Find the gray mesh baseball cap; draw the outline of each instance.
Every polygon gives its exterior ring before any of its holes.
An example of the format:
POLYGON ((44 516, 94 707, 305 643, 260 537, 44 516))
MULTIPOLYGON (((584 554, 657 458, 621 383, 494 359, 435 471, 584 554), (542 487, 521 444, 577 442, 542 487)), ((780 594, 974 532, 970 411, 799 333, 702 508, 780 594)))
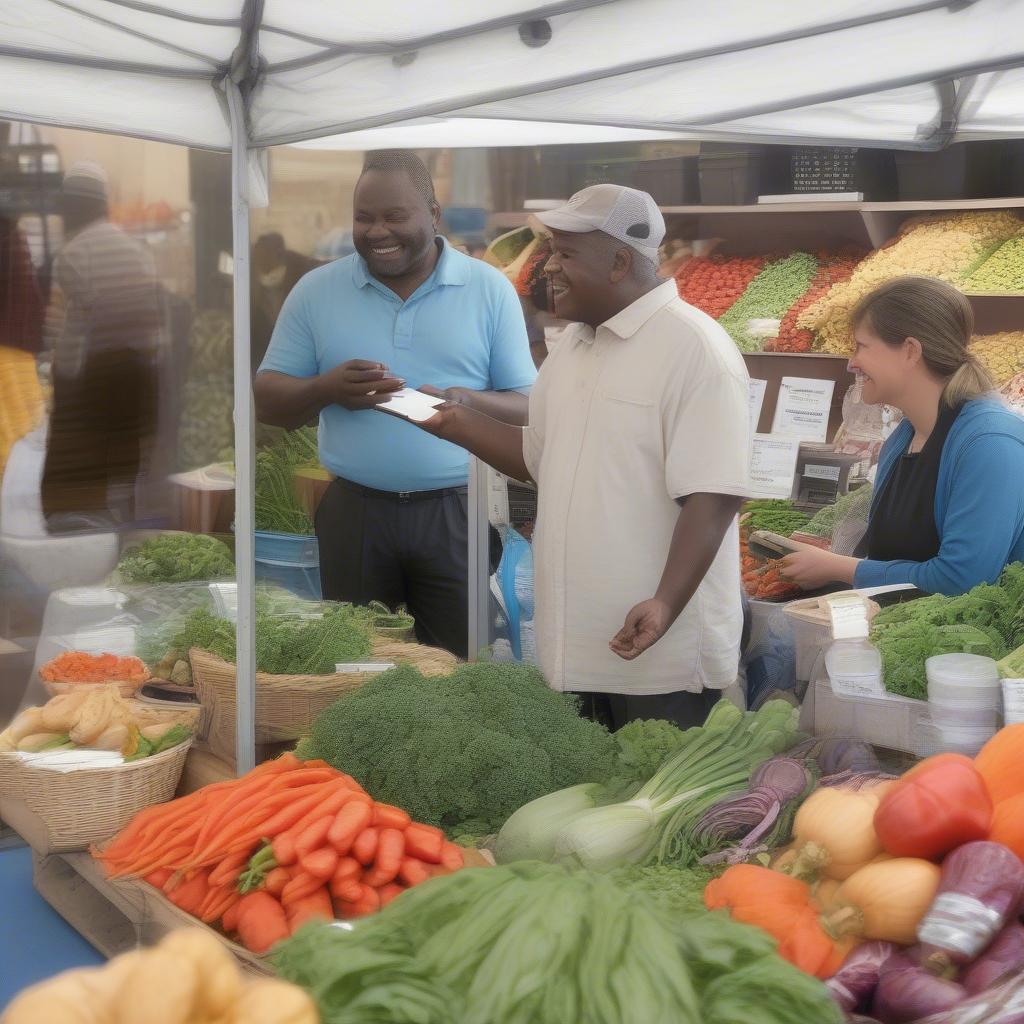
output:
POLYGON ((613 184, 601 184, 586 188, 577 193, 562 207, 536 214, 538 220, 552 230, 574 233, 601 231, 626 244, 657 263, 658 249, 665 235, 665 222, 653 198, 643 191, 613 184))

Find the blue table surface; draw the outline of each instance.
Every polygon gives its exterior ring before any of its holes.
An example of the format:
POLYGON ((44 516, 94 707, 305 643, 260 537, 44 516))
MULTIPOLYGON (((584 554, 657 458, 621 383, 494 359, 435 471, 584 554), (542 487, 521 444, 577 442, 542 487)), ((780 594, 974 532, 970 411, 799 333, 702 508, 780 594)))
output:
POLYGON ((32 887, 31 850, 24 846, 0 851, 0 1009, 6 1006, 18 991, 36 982, 71 968, 96 965, 104 962, 104 957, 61 918, 32 887))

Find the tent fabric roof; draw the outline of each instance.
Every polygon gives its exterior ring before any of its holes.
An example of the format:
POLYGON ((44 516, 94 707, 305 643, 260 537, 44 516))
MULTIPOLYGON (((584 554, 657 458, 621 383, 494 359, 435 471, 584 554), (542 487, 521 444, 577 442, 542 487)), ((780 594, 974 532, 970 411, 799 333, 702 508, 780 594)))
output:
POLYGON ((656 138, 834 142, 937 149, 951 141, 1024 136, 1024 0, 828 0, 597 0, 437 0, 174 0, 3 0, 0 4, 0 117, 121 133, 222 150, 230 149, 229 118, 219 82, 231 71, 247 97, 250 144, 256 147, 341 135, 330 144, 346 147, 480 145, 656 138))

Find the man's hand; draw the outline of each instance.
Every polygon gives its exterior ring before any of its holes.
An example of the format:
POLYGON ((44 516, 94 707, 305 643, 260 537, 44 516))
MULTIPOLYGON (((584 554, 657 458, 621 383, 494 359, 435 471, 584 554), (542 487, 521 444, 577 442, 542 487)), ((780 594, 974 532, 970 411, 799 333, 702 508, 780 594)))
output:
POLYGON ((658 598, 653 598, 635 606, 628 614, 623 627, 610 643, 610 649, 623 660, 632 661, 657 643, 665 634, 671 626, 675 618, 667 604, 658 598))
POLYGON ((351 360, 328 371, 320 376, 320 385, 324 395, 329 401, 351 411, 371 409, 387 400, 390 394, 404 387, 405 381, 392 375, 384 364, 362 360, 351 360))

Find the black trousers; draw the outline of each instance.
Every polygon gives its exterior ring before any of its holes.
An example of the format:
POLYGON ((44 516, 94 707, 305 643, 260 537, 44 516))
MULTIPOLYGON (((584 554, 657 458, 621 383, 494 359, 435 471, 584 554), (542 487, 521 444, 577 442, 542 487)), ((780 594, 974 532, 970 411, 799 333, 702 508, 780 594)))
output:
POLYGON ((315 527, 319 545, 321 586, 324 598, 358 604, 380 601, 392 609, 404 604, 415 619, 417 641, 447 650, 461 658, 468 657, 468 499, 465 487, 427 496, 415 494, 404 497, 371 492, 339 479, 331 483, 316 512, 315 527))
POLYGON ((669 721, 682 729, 702 725, 721 696, 721 690, 707 689, 697 693, 681 691, 652 695, 635 695, 610 693, 580 692, 574 693, 581 701, 580 714, 602 724, 611 731, 616 731, 630 722, 640 719, 659 719, 669 721))

